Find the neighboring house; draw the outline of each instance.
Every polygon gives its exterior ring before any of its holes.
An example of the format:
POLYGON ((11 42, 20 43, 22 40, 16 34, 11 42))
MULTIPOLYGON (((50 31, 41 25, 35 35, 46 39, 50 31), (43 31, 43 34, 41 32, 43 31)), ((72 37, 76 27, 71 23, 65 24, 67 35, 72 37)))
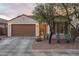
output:
POLYGON ((7 35, 7 23, 8 21, 4 19, 0 18, 0 36, 5 35, 7 35))

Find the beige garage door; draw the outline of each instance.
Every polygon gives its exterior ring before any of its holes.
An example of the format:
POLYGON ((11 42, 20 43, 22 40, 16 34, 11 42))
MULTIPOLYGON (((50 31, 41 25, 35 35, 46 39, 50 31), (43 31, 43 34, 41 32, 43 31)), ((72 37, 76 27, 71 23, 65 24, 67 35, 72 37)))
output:
POLYGON ((12 24, 12 29, 11 27, 12 31, 12 36, 35 36, 35 24, 12 24))

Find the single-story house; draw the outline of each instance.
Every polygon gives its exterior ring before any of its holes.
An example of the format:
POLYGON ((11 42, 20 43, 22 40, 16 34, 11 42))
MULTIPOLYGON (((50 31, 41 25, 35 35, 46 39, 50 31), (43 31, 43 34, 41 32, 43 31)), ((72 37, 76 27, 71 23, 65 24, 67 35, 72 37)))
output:
POLYGON ((4 19, 0 18, 0 36, 5 35, 7 35, 7 23, 8 21, 4 19))
MULTIPOLYGON (((8 36, 38 36, 43 34, 46 33, 49 34, 51 32, 49 31, 49 26, 47 24, 41 23, 41 24, 39 22, 33 19, 32 17, 25 15, 24 14, 20 15, 8 21, 8 26, 7 26, 8 28, 7 28, 8 34, 7 34, 8 36)), ((66 30, 64 29, 64 23, 62 22, 63 21, 63 18, 62 19, 60 18, 60 19, 58 18, 55 20, 55 33, 57 31, 57 27, 59 28, 59 32, 64 33, 64 30, 66 30), (58 22, 61 24, 57 26, 57 24, 56 24, 58 22), (59 19, 58 21, 57 19, 59 19), (61 20, 61 21, 60 20, 61 20), (60 22, 59 21, 60 21, 60 22)), ((72 21, 74 23, 74 21, 72 21)), ((73 19, 75 19, 73 18, 73 19)))
POLYGON ((33 19, 32 17, 25 15, 24 14, 20 15, 8 21, 8 36, 39 36, 40 33, 42 32, 48 32, 47 27, 43 25, 44 27, 41 27, 41 25, 39 24, 39 22, 33 19), (44 28, 45 27, 45 28, 44 28), (41 31, 42 30, 42 31, 41 31), (46 31, 45 31, 46 30, 46 31))

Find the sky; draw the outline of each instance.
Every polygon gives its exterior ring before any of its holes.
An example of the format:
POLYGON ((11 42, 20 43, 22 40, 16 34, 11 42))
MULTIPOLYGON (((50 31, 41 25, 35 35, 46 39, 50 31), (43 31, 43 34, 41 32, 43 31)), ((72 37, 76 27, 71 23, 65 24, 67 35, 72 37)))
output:
POLYGON ((32 15, 32 13, 36 5, 35 3, 0 3, 0 18, 1 18, 9 20, 19 15, 24 14, 28 15, 32 15))

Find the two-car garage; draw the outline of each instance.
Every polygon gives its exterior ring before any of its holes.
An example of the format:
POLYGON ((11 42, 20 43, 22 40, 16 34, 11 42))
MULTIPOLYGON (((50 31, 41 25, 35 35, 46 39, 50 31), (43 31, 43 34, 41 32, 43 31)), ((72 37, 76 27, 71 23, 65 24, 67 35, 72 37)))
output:
POLYGON ((13 36, 35 36, 35 24, 12 24, 11 28, 12 30, 11 29, 12 35, 13 36))
POLYGON ((39 26, 38 22, 31 18, 23 14, 24 15, 21 15, 17 17, 14 18, 8 22, 8 36, 38 36, 39 32, 39 26))

